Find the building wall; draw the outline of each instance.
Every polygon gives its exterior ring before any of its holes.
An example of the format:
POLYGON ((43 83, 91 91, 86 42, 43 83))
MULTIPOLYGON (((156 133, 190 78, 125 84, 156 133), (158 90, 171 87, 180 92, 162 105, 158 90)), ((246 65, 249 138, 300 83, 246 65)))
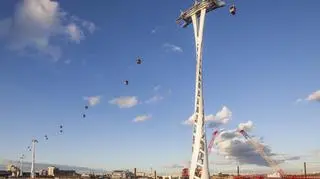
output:
POLYGON ((56 167, 48 167, 48 176, 54 176, 54 172, 55 174, 56 167))
POLYGON ((145 172, 136 172, 136 176, 146 176, 145 172))
POLYGON ((233 176, 211 176, 211 179, 233 179, 233 176))

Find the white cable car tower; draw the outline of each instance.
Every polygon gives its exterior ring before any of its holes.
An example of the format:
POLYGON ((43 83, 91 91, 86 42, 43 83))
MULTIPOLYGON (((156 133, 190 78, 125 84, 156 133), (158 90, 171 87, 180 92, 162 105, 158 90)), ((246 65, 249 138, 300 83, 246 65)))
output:
POLYGON ((31 171, 31 178, 35 178, 35 170, 34 166, 35 162, 35 143, 37 143, 39 142, 35 139, 33 139, 32 142, 32 156, 31 171))
POLYGON ((203 33, 205 18, 206 13, 225 6, 225 2, 221 0, 201 0, 200 2, 196 1, 192 7, 181 13, 178 19, 177 18, 177 23, 182 25, 183 28, 187 27, 188 25, 192 23, 194 28, 194 33, 196 49, 196 74, 195 97, 195 104, 193 133, 192 155, 190 169, 189 179, 210 179, 208 160, 208 156, 206 136, 205 129, 205 122, 204 105, 202 83, 202 57, 203 37, 203 33))
POLYGON ((23 174, 23 160, 25 156, 23 155, 19 158, 20 160, 20 175, 22 178, 23 174))

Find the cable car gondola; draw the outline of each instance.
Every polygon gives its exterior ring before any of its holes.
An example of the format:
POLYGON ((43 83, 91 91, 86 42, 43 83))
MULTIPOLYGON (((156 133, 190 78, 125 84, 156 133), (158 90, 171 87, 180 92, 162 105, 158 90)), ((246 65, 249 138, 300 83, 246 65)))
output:
POLYGON ((141 64, 142 62, 142 61, 139 57, 136 61, 137 64, 141 64))
POLYGON ((236 10, 237 10, 234 4, 229 8, 229 11, 231 15, 235 15, 236 14, 236 10))

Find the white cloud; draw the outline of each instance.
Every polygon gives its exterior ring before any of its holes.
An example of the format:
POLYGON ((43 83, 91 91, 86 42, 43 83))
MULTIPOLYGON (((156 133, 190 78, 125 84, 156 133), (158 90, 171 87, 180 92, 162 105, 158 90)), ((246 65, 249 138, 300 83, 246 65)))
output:
MULTIPOLYGON (((219 152, 219 154, 223 155, 227 159, 232 159, 239 162, 241 164, 253 164, 261 166, 269 166, 267 162, 260 156, 256 149, 252 146, 250 142, 245 139, 238 131, 238 129, 231 130, 221 131, 218 135, 215 140, 216 147, 219 152)), ((264 152, 266 153, 268 157, 275 157, 279 155, 273 153, 269 145, 263 143, 263 140, 258 138, 252 137, 253 142, 254 141, 264 148, 264 152)), ((285 159, 281 159, 281 160, 273 158, 274 161, 278 163, 282 163, 286 160, 297 160, 301 157, 295 156, 289 157, 285 159)), ((245 123, 239 124, 239 126, 247 129, 251 129, 254 124, 250 121, 245 123)))
MULTIPOLYGON (((224 107, 218 112, 217 111, 216 118, 218 119, 222 121, 224 122, 222 123, 227 123, 230 119, 232 117, 232 113, 226 106, 222 106, 224 107)), ((213 120, 215 120, 214 118, 213 120)))
POLYGON ((240 133, 238 133, 236 129, 232 130, 222 130, 220 131, 218 136, 216 137, 216 141, 214 142, 219 142, 219 140, 223 140, 221 141, 232 139, 238 136, 241 136, 240 133))
POLYGON ((94 106, 100 103, 101 96, 92 96, 88 97, 84 97, 84 100, 87 100, 90 106, 94 106))
POLYGON ((119 108, 130 108, 136 106, 138 103, 138 98, 135 96, 123 96, 116 98, 109 101, 110 104, 113 104, 118 105, 119 108))
POLYGON ((248 132, 252 130, 254 126, 253 127, 253 122, 251 121, 249 121, 245 123, 241 123, 238 125, 238 129, 240 130, 244 130, 248 132))
POLYGON ((91 34, 95 32, 93 31, 95 31, 97 27, 96 26, 93 22, 85 21, 87 20, 82 20, 82 26, 86 28, 87 30, 88 28, 88 30, 91 34))
POLYGON ((320 90, 319 90, 317 91, 316 91, 309 95, 306 99, 306 100, 311 101, 316 101, 320 102, 320 90))
MULTIPOLYGON (((84 31, 87 30, 91 32, 92 28, 88 27, 80 28, 72 19, 67 16, 68 13, 63 11, 59 6, 59 2, 50 0, 23 0, 18 3, 12 17, 0 20, 0 37, 5 38, 8 42, 9 49, 16 51, 23 51, 28 53, 35 52, 38 54, 47 55, 56 61, 60 59, 62 52, 61 48, 57 45, 53 45, 53 38, 57 36, 63 37, 67 37, 78 43, 84 38, 84 31)), ((94 24, 87 21, 82 21, 87 23, 94 24)))
POLYGON ((154 95, 154 96, 144 102, 148 104, 157 102, 163 99, 163 96, 158 95, 154 95))
POLYGON ((315 101, 320 102, 320 90, 316 91, 307 96, 305 99, 300 98, 295 101, 295 103, 300 103, 306 101, 315 101))
POLYGON ((71 40, 76 42, 79 43, 80 43, 80 40, 84 39, 84 37, 83 33, 76 24, 72 23, 68 25, 67 24, 66 30, 69 35, 71 40))
MULTIPOLYGON (((216 115, 211 114, 206 116, 205 118, 205 122, 206 122, 209 128, 215 128, 224 124, 228 123, 232 116, 232 112, 225 106, 223 106, 221 110, 216 113, 216 115)), ((193 124, 195 119, 194 118, 194 113, 193 115, 189 117, 190 118, 182 123, 188 125, 189 125, 193 124)))
POLYGON ((195 118, 194 120, 195 116, 194 114, 190 116, 187 120, 183 121, 183 123, 181 124, 190 125, 194 124, 194 122, 195 118))
POLYGON ((162 46, 169 50, 173 51, 174 52, 183 52, 182 48, 176 45, 168 43, 166 43, 162 46))
POLYGON ((141 115, 137 116, 136 118, 134 118, 133 122, 142 122, 150 119, 153 117, 150 115, 141 115))

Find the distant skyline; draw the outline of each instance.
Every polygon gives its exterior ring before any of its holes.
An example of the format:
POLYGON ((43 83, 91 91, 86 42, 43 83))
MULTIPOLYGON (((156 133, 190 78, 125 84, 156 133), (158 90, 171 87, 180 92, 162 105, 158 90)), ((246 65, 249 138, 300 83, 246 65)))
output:
MULTIPOLYGON (((90 173, 94 172, 96 174, 104 174, 107 172, 111 172, 104 169, 95 169, 84 167, 76 166, 72 166, 55 164, 41 163, 37 163, 35 166, 36 173, 51 166, 53 166, 58 168, 61 170, 74 170, 78 173, 90 173)), ((2 163, 0 163, 0 170, 7 170, 7 165, 8 165, 12 164, 18 166, 16 167, 20 167, 20 165, 19 161, 15 161, 7 160, 2 163)), ((24 162, 22 167, 24 172, 30 172, 31 168, 31 163, 29 162, 24 162)))
MULTIPOLYGON (((178 171, 187 166, 191 156, 192 132, 192 115, 194 106, 195 54, 193 29, 189 27, 185 29, 179 27, 175 22, 181 10, 188 8, 194 2, 179 0, 173 2, 168 0, 151 3, 147 0, 135 1, 91 1, 79 0, 75 3, 67 1, 35 0, 2 0, 0 4, 0 77, 0 135, 2 139, 0 150, 0 159, 18 160, 23 153, 26 157, 25 161, 30 161, 31 155, 27 148, 34 137, 38 139, 36 160, 40 163, 57 163, 62 165, 83 166, 91 168, 115 169, 120 168, 137 168, 178 171), (137 57, 142 59, 142 64, 136 64, 137 57)), ((228 12, 228 7, 219 9, 207 15, 204 33, 204 44, 203 63, 205 108, 207 128, 207 140, 211 139, 212 132, 217 129, 221 131, 215 142, 213 152, 209 155, 210 170, 233 171, 238 163, 244 168, 260 171, 266 169, 266 164, 244 138, 237 133, 237 128, 244 128, 265 146, 268 154, 275 154, 273 158, 282 163, 283 170, 299 172, 303 169, 303 162, 309 163, 311 171, 320 165, 319 121, 320 113, 320 51, 320 26, 318 22, 320 2, 315 0, 305 3, 298 1, 283 0, 270 8, 270 1, 249 1, 236 1, 238 12, 233 18, 228 12)))

